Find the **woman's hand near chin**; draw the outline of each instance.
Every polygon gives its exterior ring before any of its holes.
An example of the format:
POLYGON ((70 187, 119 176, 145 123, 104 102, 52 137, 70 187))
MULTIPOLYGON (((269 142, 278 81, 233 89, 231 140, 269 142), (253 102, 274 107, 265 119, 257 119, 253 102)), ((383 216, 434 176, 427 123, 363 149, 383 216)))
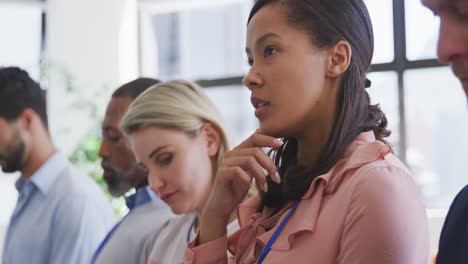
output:
POLYGON ((231 151, 226 153, 223 161, 218 169, 214 186, 212 192, 203 212, 200 225, 200 231, 198 243, 200 245, 218 239, 226 234, 226 227, 232 213, 243 200, 247 193, 254 178, 260 190, 267 191, 266 176, 263 171, 265 169, 275 182, 280 182, 280 178, 274 163, 267 154, 263 152, 261 148, 265 147, 274 148, 281 146, 282 142, 278 139, 255 132, 247 139, 231 151))

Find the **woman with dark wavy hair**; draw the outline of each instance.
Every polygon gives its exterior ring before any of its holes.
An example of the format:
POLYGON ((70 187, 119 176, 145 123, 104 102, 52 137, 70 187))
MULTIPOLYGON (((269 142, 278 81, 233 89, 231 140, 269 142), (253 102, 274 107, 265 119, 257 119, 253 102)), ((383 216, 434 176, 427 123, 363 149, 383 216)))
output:
POLYGON ((273 263, 420 264, 429 262, 429 236, 425 209, 419 190, 407 168, 400 162, 384 139, 389 133, 385 116, 378 105, 371 105, 367 89, 371 83, 366 77, 373 55, 373 30, 367 9, 362 0, 259 0, 255 4, 248 19, 246 49, 250 70, 243 81, 252 94, 251 100, 261 127, 254 134, 226 155, 218 171, 214 188, 202 214, 199 235, 189 245, 186 252, 186 263, 273 263), (241 229, 228 238, 225 233, 229 217, 236 208, 241 229), (253 178, 263 192, 240 205, 253 178), (263 147, 273 148, 270 156, 261 151, 263 147))

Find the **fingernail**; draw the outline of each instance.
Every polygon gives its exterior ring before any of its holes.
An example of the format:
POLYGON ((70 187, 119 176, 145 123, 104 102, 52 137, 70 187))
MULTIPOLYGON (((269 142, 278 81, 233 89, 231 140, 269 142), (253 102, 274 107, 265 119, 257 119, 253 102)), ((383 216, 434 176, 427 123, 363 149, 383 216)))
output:
POLYGON ((277 171, 275 174, 276 181, 275 179, 276 183, 280 184, 278 183, 281 183, 281 179, 279 174, 277 171))
POLYGON ((264 192, 268 192, 268 186, 267 182, 265 182, 263 188, 263 190, 264 192))
POLYGON ((274 139, 274 143, 278 145, 282 145, 283 142, 279 139, 274 139))

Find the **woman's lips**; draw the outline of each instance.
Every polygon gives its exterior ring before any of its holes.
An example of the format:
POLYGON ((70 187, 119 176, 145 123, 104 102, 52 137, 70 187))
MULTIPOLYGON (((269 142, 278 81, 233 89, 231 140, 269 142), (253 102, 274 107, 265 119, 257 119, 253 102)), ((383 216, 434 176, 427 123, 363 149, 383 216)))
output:
POLYGON ((265 116, 266 113, 271 104, 270 102, 256 97, 251 97, 251 102, 253 106, 255 109, 255 116, 259 119, 260 119, 265 116))
POLYGON ((172 199, 177 192, 178 191, 174 191, 174 192, 167 193, 160 196, 161 200, 162 200, 166 203, 170 203, 173 199, 172 199))
POLYGON ((255 115, 258 119, 262 119, 266 114, 268 110, 268 109, 270 106, 268 103, 267 105, 263 105, 258 107, 255 111, 255 115))

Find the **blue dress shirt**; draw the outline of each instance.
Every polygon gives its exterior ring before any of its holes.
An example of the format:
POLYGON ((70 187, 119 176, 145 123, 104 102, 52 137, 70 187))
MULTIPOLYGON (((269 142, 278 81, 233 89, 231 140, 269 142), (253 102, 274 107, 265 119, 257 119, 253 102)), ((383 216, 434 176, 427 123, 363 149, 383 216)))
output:
POLYGON ((2 262, 4 264, 62 264, 89 263, 93 253, 106 233, 115 222, 115 215, 106 197, 96 184, 87 176, 75 169, 61 153, 55 153, 47 161, 29 180, 19 179, 16 184, 19 195, 17 204, 10 221, 5 240, 2 262))
POLYGON ((158 197, 150 190, 149 185, 145 187, 139 188, 135 193, 129 196, 125 197, 126 204, 128 208, 130 211, 135 208, 139 206, 143 205, 149 202, 157 200, 160 201, 159 197, 158 197))

